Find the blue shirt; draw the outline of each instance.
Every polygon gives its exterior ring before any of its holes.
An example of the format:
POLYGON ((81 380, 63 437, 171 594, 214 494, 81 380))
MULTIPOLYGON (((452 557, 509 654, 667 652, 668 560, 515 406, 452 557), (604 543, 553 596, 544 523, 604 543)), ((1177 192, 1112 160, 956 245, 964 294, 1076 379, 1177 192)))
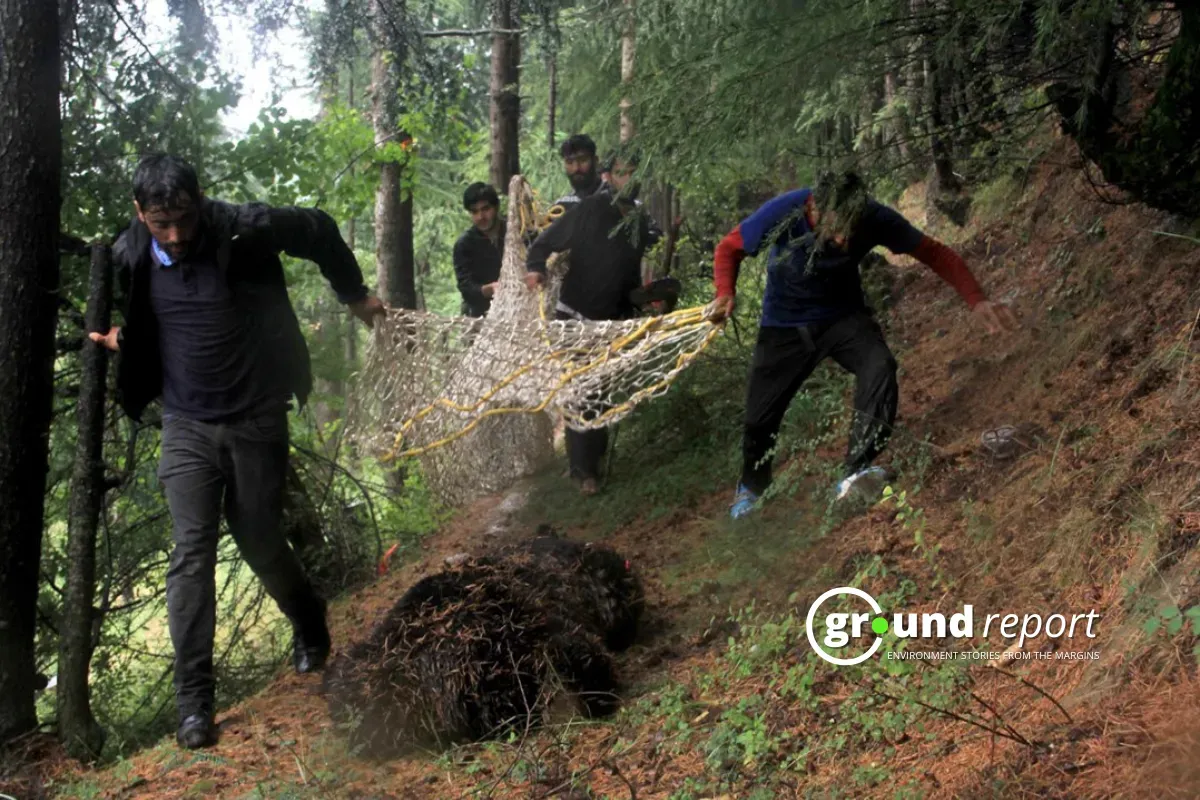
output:
POLYGON ((812 190, 805 188, 785 193, 768 201, 739 224, 744 250, 748 255, 757 255, 764 247, 768 248, 767 283, 764 295, 761 325, 765 327, 791 327, 832 320, 867 309, 857 266, 874 247, 881 245, 898 254, 913 252, 924 236, 893 208, 870 201, 859 228, 842 249, 828 242, 820 246, 803 210, 812 190))

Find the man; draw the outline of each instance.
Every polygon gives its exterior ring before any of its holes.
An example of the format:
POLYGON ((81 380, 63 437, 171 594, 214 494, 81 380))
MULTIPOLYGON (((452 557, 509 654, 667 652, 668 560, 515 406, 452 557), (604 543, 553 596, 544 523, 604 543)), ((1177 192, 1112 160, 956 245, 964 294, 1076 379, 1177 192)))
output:
POLYGON ((204 198, 193 167, 177 157, 159 154, 142 159, 134 173, 135 218, 116 240, 113 253, 123 293, 125 326, 89 338, 120 354, 117 375, 119 398, 128 416, 139 421, 149 402, 163 397, 161 453, 158 469, 173 521, 173 549, 166 578, 169 627, 175 651, 175 685, 180 721, 176 741, 190 749, 215 744, 213 645, 215 621, 215 567, 222 505, 238 549, 294 627, 293 664, 299 674, 321 669, 331 649, 323 599, 317 595, 281 531, 280 521, 288 456, 288 412, 292 395, 302 406, 313 385, 308 351, 289 299, 279 252, 315 261, 344 304, 369 326, 386 311, 380 301, 367 293, 359 267, 332 219, 322 211, 251 204, 237 206, 204 198))
MULTIPOLYGON (((559 217, 539 235, 528 251, 525 282, 530 291, 544 283, 548 258, 553 253, 571 250, 571 263, 562 283, 556 313, 557 319, 598 320, 627 318, 635 315, 637 303, 658 298, 639 298, 642 255, 654 242, 646 215, 635 212, 634 196, 638 187, 630 181, 637 160, 631 156, 618 157, 614 165, 611 184, 581 200, 570 212, 559 217)), ((567 428, 566 440, 571 476, 579 482, 581 494, 592 495, 599 491, 600 465, 607 447, 607 429, 577 431, 567 428)))
POLYGON ((597 151, 595 142, 585 134, 574 134, 562 143, 560 153, 563 160, 564 168, 572 192, 558 199, 554 205, 567 210, 598 191, 604 182, 598 172, 597 151))
POLYGON ((1009 308, 988 300, 958 253, 917 230, 899 213, 870 199, 859 175, 825 173, 814 188, 794 190, 769 201, 742 222, 717 245, 714 258, 716 296, 710 318, 719 322, 734 313, 737 271, 743 258, 769 246, 767 285, 747 393, 743 443, 743 469, 730 514, 737 519, 751 512, 771 481, 771 454, 782 419, 793 397, 820 362, 829 357, 856 376, 855 415, 837 498, 854 493, 871 497, 891 475, 871 463, 887 444, 897 410, 896 362, 864 301, 858 264, 878 244, 897 254, 911 254, 952 285, 991 334, 1017 325, 1009 308))
POLYGON ((453 262, 459 290, 463 298, 462 314, 472 317, 483 317, 488 312, 500 277, 507 222, 499 216, 499 197, 494 187, 478 181, 467 188, 463 196, 463 206, 471 214, 472 226, 456 242, 453 252, 453 262))

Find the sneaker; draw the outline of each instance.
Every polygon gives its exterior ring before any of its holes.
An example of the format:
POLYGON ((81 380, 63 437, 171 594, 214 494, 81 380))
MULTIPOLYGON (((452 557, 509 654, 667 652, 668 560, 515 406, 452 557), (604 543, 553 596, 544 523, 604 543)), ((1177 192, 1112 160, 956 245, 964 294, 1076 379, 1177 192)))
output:
POLYGON ((730 509, 730 516, 734 519, 739 519, 748 515, 755 509, 761 496, 750 490, 742 484, 739 484, 735 496, 734 501, 730 509))
POLYGON ((841 501, 852 496, 858 499, 872 504, 881 498, 884 487, 894 480, 896 474, 891 470, 881 466, 872 466, 854 473, 841 480, 836 487, 836 500, 841 501))

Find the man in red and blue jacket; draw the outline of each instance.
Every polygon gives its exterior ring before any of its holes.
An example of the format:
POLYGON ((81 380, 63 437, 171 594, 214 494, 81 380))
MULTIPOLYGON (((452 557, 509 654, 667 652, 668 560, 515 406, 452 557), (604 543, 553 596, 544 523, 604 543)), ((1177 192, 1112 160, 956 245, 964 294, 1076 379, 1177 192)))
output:
POLYGON ((958 253, 914 228, 900 213, 871 199, 861 178, 853 172, 823 175, 815 187, 795 190, 771 199, 738 225, 717 246, 714 258, 715 298, 711 318, 719 322, 734 313, 736 281, 741 260, 768 248, 767 280, 760 327, 748 384, 743 441, 743 471, 730 514, 737 519, 751 512, 771 481, 772 452, 782 419, 793 397, 818 364, 828 356, 856 376, 855 415, 844 464, 845 476, 836 489, 839 499, 887 478, 886 470, 870 465, 886 446, 897 411, 898 395, 895 360, 864 298, 858 265, 869 252, 881 244, 895 254, 908 254, 930 267, 959 293, 990 333, 1016 328, 1015 318, 1006 306, 988 300, 958 253))

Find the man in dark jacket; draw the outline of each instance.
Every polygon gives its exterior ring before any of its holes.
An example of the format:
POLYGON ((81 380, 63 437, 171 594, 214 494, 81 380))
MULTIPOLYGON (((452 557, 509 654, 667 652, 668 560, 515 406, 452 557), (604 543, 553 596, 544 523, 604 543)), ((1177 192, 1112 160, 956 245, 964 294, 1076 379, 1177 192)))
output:
POLYGON ((471 185, 464 191, 463 206, 470 213, 473 225, 457 240, 453 250, 453 263, 459 290, 463 298, 462 313, 473 318, 485 316, 490 307, 500 276, 506 232, 506 220, 499 216, 499 197, 494 188, 487 184, 480 182, 471 185))
POLYGON ((215 744, 213 648, 215 629, 215 568, 222 506, 240 552, 294 627, 293 666, 300 674, 322 668, 331 648, 324 607, 280 527, 288 453, 288 410, 293 396, 302 406, 313 386, 308 351, 289 299, 279 252, 314 261, 352 313, 370 325, 385 307, 368 293, 356 261, 331 218, 321 211, 251 204, 236 206, 203 198, 194 169, 176 156, 154 155, 141 160, 133 177, 136 217, 112 248, 123 294, 125 325, 89 338, 119 353, 117 376, 119 399, 129 417, 139 420, 148 404, 160 396, 163 402, 161 452, 158 470, 172 516, 174 546, 166 578, 169 627, 175 651, 175 683, 180 722, 176 740, 187 749, 215 744))
POLYGON ((565 173, 572 190, 570 194, 563 196, 556 201, 555 205, 567 209, 572 208, 580 202, 598 191, 603 183, 598 168, 596 143, 587 134, 574 134, 564 141, 560 148, 565 173))
MULTIPOLYGON (((551 254, 571 250, 570 267, 564 277, 556 310, 557 319, 592 320, 622 319, 636 315, 636 294, 641 286, 641 262, 643 253, 656 242, 648 217, 634 202, 635 187, 631 182, 635 159, 616 157, 611 182, 582 200, 569 212, 559 217, 539 235, 528 251, 525 283, 532 291, 545 281, 548 260, 551 254)), ((572 477, 579 481, 582 494, 591 495, 599 491, 600 463, 607 449, 607 429, 580 431, 567 428, 566 442, 572 477)))
POLYGON ((718 322, 733 314, 738 267, 745 256, 769 251, 761 321, 748 384, 744 428, 742 474, 730 513, 736 519, 752 513, 771 481, 772 453, 780 424, 792 399, 820 362, 829 357, 856 376, 855 414, 844 464, 844 476, 835 489, 839 500, 852 494, 875 500, 891 474, 872 462, 885 448, 898 410, 897 364, 865 302, 858 265, 877 245, 913 257, 927 265, 954 288, 991 333, 1017 326, 1008 307, 988 300, 959 254, 916 229, 900 213, 869 198, 862 178, 851 172, 823 175, 815 187, 795 190, 771 199, 732 230, 717 246, 714 256, 715 299, 711 319, 718 322))

